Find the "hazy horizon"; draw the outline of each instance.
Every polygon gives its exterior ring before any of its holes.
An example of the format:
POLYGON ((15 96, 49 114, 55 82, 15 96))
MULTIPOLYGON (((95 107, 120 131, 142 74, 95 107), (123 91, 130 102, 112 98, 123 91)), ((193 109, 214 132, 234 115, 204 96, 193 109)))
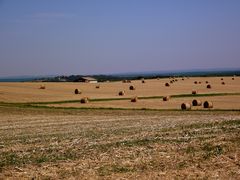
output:
POLYGON ((112 1, 108 0, 98 1, 80 1, 74 0, 70 2, 65 0, 37 1, 26 0, 20 1, 14 0, 10 1, 0 0, 0 77, 19 76, 31 76, 77 74, 108 74, 132 72, 171 71, 177 71, 193 69, 223 69, 240 68, 240 1, 236 0, 229 1, 225 0, 209 0, 195 1, 187 0, 183 1, 175 0, 152 0, 112 1))
POLYGON ((0 76, 0 80, 6 79, 28 79, 52 77, 63 76, 79 75, 86 76, 107 75, 105 76, 128 76, 135 75, 133 76, 142 75, 149 76, 147 75, 153 76, 159 74, 157 75, 162 75, 182 74, 187 73, 187 74, 191 73, 195 74, 196 73, 202 73, 206 72, 206 76, 209 73, 216 73, 218 74, 222 72, 223 74, 226 73, 235 72, 240 73, 240 68, 218 68, 214 68, 212 69, 195 69, 171 70, 153 71, 147 71, 123 72, 108 73, 94 74, 52 74, 28 75, 24 75, 6 76, 0 76))

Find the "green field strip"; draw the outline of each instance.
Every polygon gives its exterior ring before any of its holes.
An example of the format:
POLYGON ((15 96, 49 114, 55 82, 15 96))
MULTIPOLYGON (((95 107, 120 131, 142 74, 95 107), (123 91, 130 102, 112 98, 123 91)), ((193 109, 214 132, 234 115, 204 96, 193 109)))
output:
POLYGON ((26 108, 41 109, 45 109, 64 110, 116 110, 116 111, 120 110, 124 110, 147 111, 162 111, 160 112, 167 111, 173 111, 190 112, 224 112, 231 111, 240 112, 240 109, 200 109, 182 110, 181 110, 180 106, 179 109, 163 109, 145 108, 123 108, 105 107, 58 107, 43 105, 32 104, 14 103, 7 103, 5 104, 0 104, 0 109, 1 107, 20 108, 26 108))
POLYGON ((49 109, 61 109, 78 110, 126 110, 147 111, 179 111, 184 112, 195 111, 199 111, 199 112, 203 111, 205 112, 210 111, 214 112, 221 111, 233 111, 240 112, 240 109, 200 109, 182 110, 181 110, 180 106, 179 109, 163 109, 145 108, 123 108, 105 107, 61 107, 47 106, 41 105, 43 106, 35 105, 26 105, 22 106, 18 106, 18 107, 27 108, 32 108, 49 109))
POLYGON ((229 96, 240 95, 240 93, 211 93, 207 94, 183 94, 175 95, 171 95, 172 98, 176 98, 189 97, 203 97, 218 96, 229 96))
MULTIPOLYGON (((227 96, 240 95, 240 93, 211 93, 209 94, 187 94, 171 95, 171 98, 175 98, 192 97, 201 97, 218 96, 227 96)), ((57 104, 74 103, 79 103, 80 99, 78 100, 70 100, 62 101, 44 102, 34 102, 28 104, 57 104)), ((132 98, 130 97, 126 98, 97 98, 91 99, 90 97, 90 102, 94 102, 109 101, 129 100, 132 98)), ((164 97, 162 96, 150 96, 146 97, 138 97, 138 99, 161 99, 164 97)))

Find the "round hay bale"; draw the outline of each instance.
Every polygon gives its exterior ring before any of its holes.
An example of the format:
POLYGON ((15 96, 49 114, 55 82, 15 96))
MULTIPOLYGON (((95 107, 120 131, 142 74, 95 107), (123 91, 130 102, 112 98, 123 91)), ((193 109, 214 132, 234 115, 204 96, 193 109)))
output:
POLYGON ((191 104, 189 103, 182 103, 181 105, 181 109, 184 110, 190 110, 191 108, 191 104))
POLYGON ((131 97, 131 102, 137 102, 138 101, 138 97, 137 96, 132 98, 131 97))
POLYGON ((194 81, 194 84, 198 84, 198 82, 196 81, 194 81))
POLYGON ((168 87, 171 85, 169 83, 165 83, 165 86, 168 87))
POLYGON ((47 88, 43 85, 41 85, 39 89, 45 89, 47 88))
POLYGON ((210 101, 205 101, 203 105, 204 108, 213 108, 213 103, 210 101))
POLYGON ((167 101, 170 100, 170 96, 164 96, 163 99, 163 101, 167 101))
POLYGON ((206 81, 204 82, 207 84, 210 82, 206 81))
POLYGON ((211 89, 212 88, 210 84, 208 84, 207 87, 209 89, 211 89))
POLYGON ((129 89, 130 90, 134 90, 137 89, 133 86, 130 86, 129 89))
POLYGON ((100 85, 98 85, 97 84, 96 89, 99 89, 100 87, 100 85))
POLYGON ((182 82, 183 81, 186 79, 182 78, 182 82))
POLYGON ((233 80, 236 78, 232 77, 232 81, 233 80))
POLYGON ((79 89, 75 89, 74 93, 77 94, 81 94, 81 91, 79 89))
POLYGON ((172 84, 174 81, 175 80, 171 80, 170 83, 172 84))
POLYGON ((83 103, 88 103, 89 102, 89 98, 88 97, 85 97, 81 98, 80 102, 83 103))
POLYGON ((119 94, 119 96, 124 96, 125 95, 125 91, 120 91, 119 94))
POLYGON ((146 81, 144 80, 142 80, 142 83, 146 83, 146 81))
POLYGON ((202 104, 203 103, 199 100, 195 99, 192 101, 192 105, 195 106, 201 106, 202 104))
POLYGON ((221 80, 224 80, 222 77, 221 80))
POLYGON ((175 82, 179 81, 177 80, 179 79, 175 79, 175 82))
POLYGON ((201 81, 199 81, 198 84, 201 84, 201 81))
POLYGON ((198 93, 197 92, 196 90, 192 90, 192 94, 194 95, 198 93))
POLYGON ((127 80, 127 83, 131 83, 131 80, 127 80))
POLYGON ((223 85, 225 85, 225 82, 220 83, 223 85))

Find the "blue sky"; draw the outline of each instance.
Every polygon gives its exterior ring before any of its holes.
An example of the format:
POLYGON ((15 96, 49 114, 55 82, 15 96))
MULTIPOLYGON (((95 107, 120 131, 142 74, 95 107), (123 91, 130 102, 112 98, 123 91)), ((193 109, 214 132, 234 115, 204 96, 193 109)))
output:
POLYGON ((240 68, 240 0, 234 0, 70 0, 0 0, 0 76, 32 75, 95 74, 172 70, 200 69, 223 68, 240 68))

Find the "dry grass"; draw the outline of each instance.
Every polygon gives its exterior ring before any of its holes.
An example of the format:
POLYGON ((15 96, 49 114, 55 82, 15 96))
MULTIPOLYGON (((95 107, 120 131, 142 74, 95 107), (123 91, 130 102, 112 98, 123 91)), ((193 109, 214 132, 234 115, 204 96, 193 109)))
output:
POLYGON ((33 178, 46 179, 76 178, 89 179, 115 179, 119 178, 136 179, 197 179, 237 179, 240 175, 240 166, 239 162, 240 154, 240 143, 239 139, 240 125, 240 112, 211 112, 207 111, 203 112, 181 111, 164 112, 150 111, 123 111, 91 110, 60 110, 12 108, 0 107, 0 113, 1 117, 0 122, 0 178, 5 179, 9 178, 18 179, 25 178, 29 179, 33 178))

